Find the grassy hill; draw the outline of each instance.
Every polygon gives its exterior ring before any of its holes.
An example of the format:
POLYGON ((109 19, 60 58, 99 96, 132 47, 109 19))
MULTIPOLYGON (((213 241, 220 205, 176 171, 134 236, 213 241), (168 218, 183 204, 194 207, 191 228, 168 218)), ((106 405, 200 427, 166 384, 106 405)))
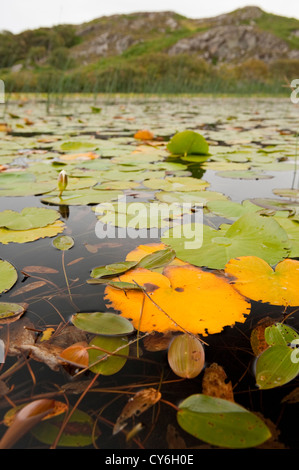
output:
POLYGON ((6 31, 0 34, 0 77, 5 80, 7 90, 14 91, 58 92, 129 92, 196 93, 200 92, 243 93, 289 93, 285 85, 299 76, 299 20, 269 14, 256 7, 246 7, 217 17, 200 19, 190 19, 172 12, 152 12, 104 17, 79 25, 63 25, 26 31, 16 35, 6 31))

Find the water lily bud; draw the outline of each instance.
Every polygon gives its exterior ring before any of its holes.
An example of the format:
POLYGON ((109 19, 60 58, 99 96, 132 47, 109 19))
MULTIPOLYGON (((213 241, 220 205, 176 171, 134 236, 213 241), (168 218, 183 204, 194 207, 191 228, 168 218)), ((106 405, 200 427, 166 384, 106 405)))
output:
POLYGON ((59 192, 60 190, 59 196, 61 196, 63 192, 66 188, 68 183, 68 178, 67 173, 63 170, 62 170, 59 175, 58 178, 58 186, 59 192))
POLYGON ((192 379, 199 375, 204 366, 205 360, 205 356, 204 349, 200 340, 195 337, 188 334, 182 334, 174 338, 171 343, 168 352, 168 363, 174 373, 180 377, 192 379))

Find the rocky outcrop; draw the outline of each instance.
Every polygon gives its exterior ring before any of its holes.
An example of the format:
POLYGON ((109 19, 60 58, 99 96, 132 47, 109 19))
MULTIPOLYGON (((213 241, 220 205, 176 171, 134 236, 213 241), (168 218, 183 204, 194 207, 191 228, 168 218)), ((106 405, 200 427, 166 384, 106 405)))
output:
POLYGON ((196 54, 208 61, 213 63, 224 62, 238 62, 253 58, 267 62, 279 59, 299 59, 299 51, 295 49, 291 50, 287 43, 272 34, 258 29, 252 25, 225 25, 214 27, 205 32, 200 33, 188 38, 181 39, 168 50, 168 55, 175 55, 184 53, 191 54, 196 54))

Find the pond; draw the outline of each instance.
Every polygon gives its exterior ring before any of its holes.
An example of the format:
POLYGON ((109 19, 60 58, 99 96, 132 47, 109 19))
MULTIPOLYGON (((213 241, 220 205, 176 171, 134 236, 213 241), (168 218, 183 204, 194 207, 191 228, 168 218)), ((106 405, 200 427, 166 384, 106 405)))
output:
POLYGON ((1 337, 4 347, 0 376, 1 438, 12 428, 17 412, 39 400, 44 400, 40 406, 55 406, 57 415, 35 421, 23 435, 20 426, 7 441, 14 448, 158 449, 245 448, 298 449, 298 429, 294 413, 298 405, 298 375, 290 342, 298 338, 298 291, 299 226, 297 156, 298 106, 287 99, 135 96, 65 96, 47 99, 40 95, 14 96, 0 108, 0 245, 1 337), (169 345, 182 333, 196 340, 200 355, 204 350, 204 364, 193 378, 182 377, 169 365, 169 345), (286 360, 281 378, 270 371, 271 386, 262 387, 257 362, 262 350, 254 350, 254 337, 262 349, 266 325, 273 333, 264 351, 280 350, 269 365, 286 360), (172 151, 168 144, 174 135, 192 130, 192 139, 200 134, 208 145, 208 152, 172 151), (176 226, 200 227, 200 243, 190 250, 185 249, 184 238, 172 238, 176 226), (154 203, 168 209, 173 203, 184 211, 177 217, 171 214, 153 222, 148 212, 154 203), (105 359, 94 369, 88 345, 95 337, 100 339, 97 345, 105 359), (220 423, 226 401, 229 413, 243 411, 244 420, 220 423), (87 331, 92 312, 111 312, 111 323, 104 316, 87 331), (136 212, 123 214, 122 209, 133 205, 143 211, 136 227, 136 212), (59 194, 58 176, 64 170, 68 183, 59 194), (208 408, 199 411, 199 406, 212 406, 207 423, 202 419, 208 408), (73 246, 62 246, 56 244, 62 234, 73 246), (251 422, 263 430, 246 435, 251 422), (16 303, 19 310, 13 314, 3 306, 16 303), (65 350, 77 344, 77 350, 66 357, 65 350), (227 444, 223 436, 229 427, 233 429, 227 444), (186 399, 192 396, 201 401, 184 405, 186 399), (115 314, 124 321, 113 329, 115 314), (273 270, 286 259, 276 278, 273 270), (268 321, 261 330, 256 330, 258 321, 268 321), (137 264, 146 255, 150 256, 148 264, 137 264), (245 439, 240 443, 236 436, 243 431, 245 439), (129 282, 131 286, 117 285, 112 282, 129 282), (283 324, 292 331, 277 330, 283 324), (197 421, 205 431, 199 433, 197 421))

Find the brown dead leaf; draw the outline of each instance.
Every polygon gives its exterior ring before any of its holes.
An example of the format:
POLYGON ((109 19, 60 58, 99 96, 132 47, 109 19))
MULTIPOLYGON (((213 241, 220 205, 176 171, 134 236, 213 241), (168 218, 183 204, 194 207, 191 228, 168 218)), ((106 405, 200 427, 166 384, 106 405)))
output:
POLYGON ((287 403, 291 404, 298 403, 299 401, 299 387, 296 387, 296 388, 282 399, 282 403, 287 403))
POLYGON ((45 363, 48 367, 54 371, 58 371, 60 367, 65 364, 63 360, 60 357, 63 349, 58 346, 54 345, 48 342, 43 342, 38 344, 32 345, 20 345, 20 350, 30 355, 31 358, 36 361, 45 363))
POLYGON ((205 369, 202 384, 202 393, 209 396, 223 399, 234 402, 234 398, 232 386, 231 382, 226 383, 227 376, 223 368, 216 363, 212 363, 209 367, 205 369))
POLYGON ((143 339, 143 344, 146 350, 149 351, 153 352, 165 350, 167 349, 173 337, 173 333, 169 332, 165 334, 157 333, 153 333, 143 339))
POLYGON ((59 271, 55 269, 49 267, 43 266, 25 266, 22 271, 26 273, 35 273, 44 274, 42 273, 50 274, 59 273, 59 271))
POLYGON ((18 289, 11 294, 10 297, 15 297, 39 288, 45 285, 47 283, 44 281, 35 281, 22 287, 19 289, 18 289))
POLYGON ((70 266, 76 264, 84 259, 85 258, 82 257, 78 258, 68 263, 67 266, 70 266))
POLYGON ((265 350, 269 347, 265 339, 265 328, 275 323, 275 321, 269 317, 265 317, 258 322, 255 328, 251 331, 250 341, 253 352, 256 357, 258 356, 265 350))
POLYGON ((161 398, 161 394, 159 391, 152 388, 147 388, 149 389, 144 389, 138 392, 131 398, 129 400, 123 409, 114 426, 113 431, 114 435, 121 431, 127 424, 128 419, 134 416, 138 416, 144 412, 149 408, 158 402, 161 398))
POLYGON ((18 320, 17 322, 7 325, 0 330, 0 339, 2 339, 5 345, 5 350, 9 356, 16 356, 20 355, 22 350, 22 346, 27 346, 35 344, 36 337, 35 333, 30 328, 34 328, 33 323, 25 317, 18 320))
POLYGON ((147 130, 140 130, 135 133, 134 138, 138 140, 145 140, 143 141, 149 140, 153 140, 154 136, 154 135, 151 131, 147 130))

